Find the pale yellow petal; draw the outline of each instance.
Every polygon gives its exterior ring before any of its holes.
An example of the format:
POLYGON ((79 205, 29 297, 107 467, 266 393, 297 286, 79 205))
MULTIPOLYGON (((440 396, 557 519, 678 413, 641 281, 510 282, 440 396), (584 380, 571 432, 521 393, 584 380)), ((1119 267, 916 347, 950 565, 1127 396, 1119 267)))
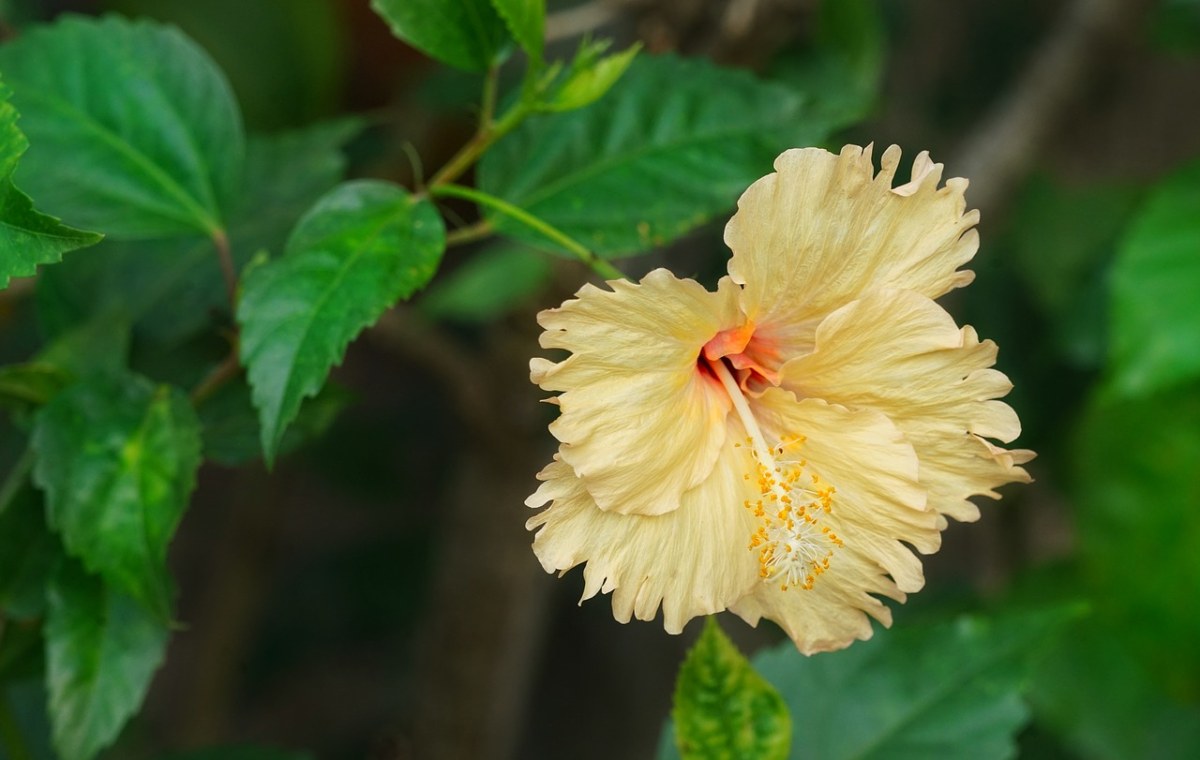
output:
POLYGON ((666 631, 678 634, 690 618, 723 610, 758 582, 756 561, 746 545, 754 529, 754 520, 742 505, 747 487, 743 475, 753 466, 745 449, 726 446, 707 481, 684 494, 680 508, 664 515, 626 515, 600 510, 567 464, 555 460, 538 475, 545 482, 526 503, 536 508, 550 501, 552 505, 529 520, 526 527, 538 530, 532 547, 546 571, 562 573, 585 562, 583 601, 601 592, 612 593, 613 616, 619 621, 653 620, 661 604, 666 631))
POLYGON ((975 494, 997 497, 995 488, 1008 482, 1027 482, 1030 476, 1018 465, 1032 458, 1032 451, 1005 451, 985 441, 988 437, 1009 443, 1020 433, 1020 422, 1011 408, 999 400, 1012 388, 1006 376, 993 368, 997 347, 990 341, 980 342, 972 327, 958 328, 951 316, 927 297, 908 291, 885 290, 872 293, 830 315, 817 330, 815 351, 784 365, 784 385, 802 396, 812 396, 854 408, 868 408, 884 412, 904 433, 920 459, 920 481, 929 493, 929 505, 942 514, 964 521, 978 518, 978 508, 967 499, 975 494))
POLYGON ((532 380, 546 390, 563 392, 557 398, 561 415, 549 428, 561 443, 560 454, 601 509, 626 514, 660 515, 679 507, 681 494, 702 482, 710 473, 724 439, 728 399, 712 378, 698 371, 697 359, 704 344, 722 330, 737 323, 736 287, 726 279, 717 293, 708 292, 695 281, 679 279, 659 268, 639 282, 611 281, 612 292, 589 285, 560 307, 540 313, 542 347, 569 350, 573 355, 557 363, 542 358, 531 361, 532 380))
POLYGON ((919 485, 917 457, 903 435, 885 415, 870 409, 849 409, 812 398, 798 401, 787 391, 771 388, 751 404, 765 435, 784 441, 788 435, 804 435, 802 443, 787 445, 780 457, 801 458, 807 471, 818 475, 820 484, 835 487, 829 511, 815 513, 822 528, 830 527, 843 543, 830 553, 828 568, 816 577, 811 588, 793 587, 782 590, 779 583, 762 582, 730 609, 752 624, 763 616, 780 624, 801 650, 808 653, 840 648, 856 639, 870 636, 869 615, 887 622, 889 612, 872 594, 904 599, 904 593, 919 590, 924 582, 921 564, 909 545, 924 553, 936 551, 940 544, 937 514, 926 507, 924 489, 919 485))
POLYGON ((791 589, 784 591, 772 584, 761 584, 731 607, 732 611, 752 626, 764 617, 778 624, 793 641, 801 652, 808 655, 842 649, 854 641, 869 639, 872 634, 871 617, 890 627, 892 611, 872 594, 879 594, 903 602, 907 596, 874 563, 857 552, 848 551, 818 581, 811 590, 791 589))
POLYGON ((894 145, 882 155, 882 170, 876 176, 868 150, 846 145, 839 156, 817 148, 789 150, 776 159, 775 172, 755 182, 740 198, 737 212, 726 227, 725 239, 734 254, 728 268, 735 281, 744 285, 743 309, 758 326, 755 337, 777 347, 787 358, 809 351, 816 327, 823 317, 868 291, 884 287, 914 290, 933 299, 972 280, 972 273, 957 269, 972 258, 978 246, 977 211, 966 212, 964 195, 967 181, 956 177, 939 188, 942 167, 921 153, 914 165, 912 181, 898 188, 891 187, 901 152, 894 145))

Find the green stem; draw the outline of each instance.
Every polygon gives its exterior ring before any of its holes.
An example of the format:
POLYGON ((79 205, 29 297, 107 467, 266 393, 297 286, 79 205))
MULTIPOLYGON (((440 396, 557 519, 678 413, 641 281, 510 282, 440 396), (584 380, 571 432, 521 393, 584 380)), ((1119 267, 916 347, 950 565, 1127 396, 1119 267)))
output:
POLYGON ((429 190, 453 182, 470 168, 491 145, 514 129, 531 111, 530 105, 524 97, 515 102, 497 122, 494 117, 497 92, 498 68, 494 67, 488 71, 484 86, 479 126, 475 134, 434 176, 429 183, 429 190))
POLYGON ((452 230, 447 233, 446 240, 447 247, 469 243, 488 237, 494 232, 489 220, 483 219, 475 223, 452 230))
POLYGON ((228 237, 223 229, 213 230, 211 237, 217 253, 231 308, 236 312, 237 276, 236 267, 232 257, 228 237))
POLYGON ((540 233, 569 251, 598 274, 607 279, 626 279, 625 275, 608 262, 600 258, 580 243, 537 217, 495 196, 467 187, 449 184, 429 188, 431 195, 461 198, 488 207, 509 217, 540 233))
POLYGON ((32 760, 33 756, 26 743, 11 708, 6 694, 0 691, 0 746, 4 749, 11 760, 32 760))

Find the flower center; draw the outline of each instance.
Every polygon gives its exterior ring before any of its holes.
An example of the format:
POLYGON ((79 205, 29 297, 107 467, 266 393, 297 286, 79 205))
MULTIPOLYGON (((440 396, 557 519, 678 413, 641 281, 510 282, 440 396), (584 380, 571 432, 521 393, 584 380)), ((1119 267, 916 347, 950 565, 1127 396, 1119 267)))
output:
POLYGON ((759 574, 764 582, 778 583, 783 591, 793 588, 812 589, 818 577, 829 568, 834 551, 844 546, 844 542, 821 518, 832 513, 835 487, 824 484, 817 473, 808 471, 808 462, 794 453, 806 441, 802 435, 785 435, 778 445, 769 448, 741 389, 723 361, 709 361, 710 368, 725 388, 748 434, 744 444, 750 447, 755 461, 755 472, 744 474, 744 479, 755 484, 757 497, 742 503, 760 522, 749 541, 749 549, 758 551, 759 574))
POLYGON ((711 364, 724 359, 738 372, 739 385, 743 388, 767 386, 779 386, 781 374, 767 364, 778 366, 778 353, 768 340, 755 333, 756 324, 748 319, 743 325, 720 331, 703 346, 701 356, 711 364))

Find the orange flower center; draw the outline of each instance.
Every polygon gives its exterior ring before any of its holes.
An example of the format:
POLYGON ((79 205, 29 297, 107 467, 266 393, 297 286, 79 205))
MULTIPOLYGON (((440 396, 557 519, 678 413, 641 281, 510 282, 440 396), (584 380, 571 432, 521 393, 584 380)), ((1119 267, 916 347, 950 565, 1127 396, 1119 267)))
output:
POLYGON ((756 333, 756 325, 751 319, 741 325, 720 331, 703 346, 701 355, 711 363, 725 359, 738 373, 738 384, 744 390, 750 390, 767 385, 776 386, 780 385, 779 362, 779 352, 773 341, 767 339, 760 333, 756 333))

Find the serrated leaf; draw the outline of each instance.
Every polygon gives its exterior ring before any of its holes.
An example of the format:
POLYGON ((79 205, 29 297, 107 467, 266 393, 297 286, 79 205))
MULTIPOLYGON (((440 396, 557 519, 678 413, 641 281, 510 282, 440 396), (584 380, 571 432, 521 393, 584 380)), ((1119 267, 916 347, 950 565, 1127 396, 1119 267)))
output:
POLYGON ((43 214, 35 210, 31 199, 14 185, 12 179, 20 158, 28 149, 28 141, 17 125, 18 111, 9 101, 11 90, 5 83, 0 82, 0 288, 7 287, 11 277, 23 277, 35 274, 39 265, 60 262, 63 253, 94 244, 101 239, 102 235, 68 227, 54 217, 43 214))
POLYGON ((170 617, 171 581, 165 564, 167 549, 193 489, 200 460, 200 430, 195 414, 185 398, 178 392, 134 376, 112 378, 92 377, 61 393, 39 412, 31 441, 37 457, 33 479, 46 494, 49 520, 71 555, 79 558, 90 571, 101 574, 109 585, 130 595, 164 620, 170 617))
POLYGON ((544 42, 544 29, 546 9, 546 0, 491 0, 493 6, 505 22, 512 36, 532 59, 540 60, 543 54, 544 42))
POLYGON ((1200 162, 1193 162, 1161 183, 1135 218, 1120 247, 1112 273, 1112 338, 1113 386, 1124 396, 1142 396, 1200 376, 1200 309, 1196 309, 1196 295, 1200 290, 1200 162))
POLYGON ((371 0, 371 6, 388 24, 397 37, 434 58, 456 67, 472 71, 484 71, 499 61, 502 52, 508 45, 509 38, 507 26, 489 0, 371 0))
MULTIPOLYGON (((775 157, 786 148, 820 142, 827 134, 826 126, 809 117, 801 98, 785 88, 758 80, 746 72, 720 68, 706 61, 644 55, 637 58, 616 86, 601 102, 580 110, 532 117, 487 152, 479 167, 479 188, 526 210, 602 255, 611 256, 643 252, 666 243, 731 209, 738 197, 752 181, 769 172, 775 157)), ((547 246, 545 238, 504 216, 488 212, 488 218, 501 233, 547 246)))
POLYGON ((273 460, 287 425, 295 418, 302 400, 320 390, 331 367, 340 362, 349 342, 393 304, 424 286, 435 272, 445 246, 445 229, 438 212, 428 200, 414 198, 397 186, 376 180, 345 183, 323 197, 300 222, 288 243, 285 255, 246 274, 237 314, 241 329, 241 360, 245 366, 262 427, 261 440, 268 463, 273 460))
POLYGON ((169 633, 165 623, 132 599, 108 587, 71 562, 64 562, 50 584, 47 601, 46 637, 46 677, 54 744, 63 760, 89 760, 116 738, 123 726, 141 705, 153 675, 163 660, 169 633))
POLYGON ((713 617, 708 617, 701 635, 680 669, 675 690, 673 715, 677 745, 683 760, 782 760, 788 756, 793 728, 785 704, 777 691, 761 677, 723 633, 713 617))
POLYGON ((0 67, 11 87, 32 147, 20 167, 19 181, 44 207, 115 237, 137 239, 192 232, 209 234, 224 227, 224 209, 242 169, 243 137, 239 111, 224 77, 205 53, 174 28, 145 21, 130 21, 113 16, 97 19, 68 16, 51 26, 32 29, 0 49, 0 67))
POLYGON ((551 277, 550 263, 545 255, 529 249, 509 247, 493 247, 480 252, 445 276, 436 279, 420 300, 419 309, 427 315, 435 318, 467 323, 478 323, 492 319, 510 310, 542 289, 551 277))
MULTIPOLYGON (((788 706, 793 722, 792 760, 946 759, 983 760, 1015 756, 1015 737, 1029 718, 1021 694, 1030 665, 1067 622, 1081 614, 1077 605, 1032 612, 1015 613, 993 620, 968 615, 949 623, 875 632, 873 638, 838 652, 802 657, 789 642, 761 653, 752 660, 755 668, 777 689, 788 706)), ((659 760, 674 758, 665 738, 660 744, 659 760)))
MULTIPOLYGON (((130 316, 139 335, 157 344, 171 347, 213 325, 213 315, 228 312, 228 300, 212 241, 205 236, 187 236, 155 241, 105 241, 98 246, 94 255, 72 257, 65 265, 48 271, 37 284, 38 313, 46 332, 54 335, 98 313, 119 307, 130 316)), ((292 228, 307 209, 343 177, 346 162, 340 148, 363 128, 360 120, 344 119, 276 135, 251 137, 247 144, 244 180, 230 213, 228 236, 236 265, 243 265, 259 248, 281 251, 292 228)))

